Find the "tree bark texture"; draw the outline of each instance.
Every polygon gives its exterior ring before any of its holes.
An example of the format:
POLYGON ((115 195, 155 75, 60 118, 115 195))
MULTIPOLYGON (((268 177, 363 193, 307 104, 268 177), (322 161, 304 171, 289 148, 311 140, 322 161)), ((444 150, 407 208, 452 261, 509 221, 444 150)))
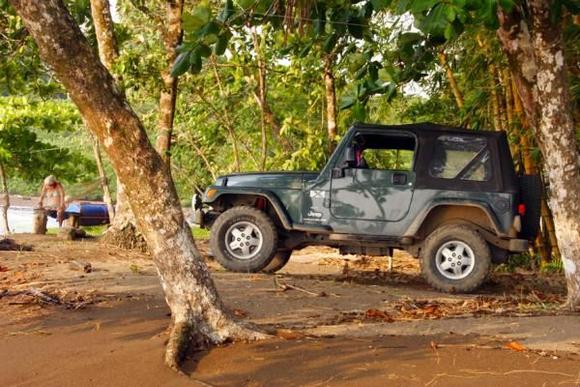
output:
POLYGON ((100 146, 97 140, 94 138, 92 138, 94 155, 100 180, 101 187, 103 191, 103 200, 107 206, 109 217, 110 220, 114 219, 115 215, 115 208, 114 208, 109 188, 108 179, 105 172, 102 159, 100 150, 100 146))
POLYGON ((9 235, 10 231, 8 219, 8 209, 10 205, 9 193, 7 179, 7 175, 5 170, 4 163, 0 160, 0 175, 2 194, 2 203, 0 203, 0 207, 1 215, 0 213, 2 228, 2 235, 9 235))
POLYGON ((184 218, 172 179, 160 156, 149 141, 141 122, 127 102, 122 92, 118 90, 111 75, 100 62, 61 0, 10 0, 30 33, 37 43, 41 57, 51 68, 83 115, 90 129, 100 141, 125 189, 130 205, 153 256, 172 316, 172 322, 165 360, 170 367, 177 369, 186 351, 192 344, 203 345, 211 343, 219 343, 232 339, 257 339, 265 336, 248 328, 231 318, 222 304, 208 270, 195 246, 191 232, 184 218))
POLYGON ((323 76, 325 87, 326 111, 327 134, 329 146, 328 153, 331 154, 334 150, 336 146, 336 138, 338 133, 337 128, 337 111, 336 100, 335 79, 333 70, 334 56, 332 55, 327 55, 324 60, 323 76))
POLYGON ((166 3, 166 18, 165 27, 162 33, 167 63, 166 69, 162 71, 161 76, 163 82, 162 89, 160 93, 159 106, 158 131, 156 143, 156 148, 169 169, 170 163, 171 140, 173 129, 176 105, 178 84, 178 79, 171 76, 171 69, 177 56, 177 48, 181 42, 183 34, 181 20, 184 0, 168 0, 166 3))
POLYGON ((572 309, 580 309, 580 159, 576 142, 574 124, 572 118, 563 50, 561 23, 553 22, 549 1, 534 0, 528 2, 526 17, 518 5, 511 13, 499 10, 500 27, 497 34, 507 55, 511 71, 515 78, 517 87, 528 122, 535 131, 540 149, 544 156, 550 188, 550 204, 554 218, 555 229, 567 281, 568 293, 568 306, 572 309))
MULTIPOLYGON (((118 57, 118 49, 114 31, 112 18, 110 10, 110 4, 108 0, 91 0, 91 14, 95 28, 95 32, 97 40, 99 56, 101 61, 110 72, 115 61, 118 57)), ((93 138, 93 148, 95 159, 99 173, 101 188, 103 192, 103 200, 106 204, 108 209, 110 222, 113 222, 115 217, 115 209, 113 204, 107 177, 104 171, 100 149, 97 141, 93 138)))
POLYGON ((114 63, 118 56, 118 51, 116 41, 114 34, 113 23, 110 8, 109 0, 91 0, 91 13, 95 30, 99 52, 99 56, 101 61, 110 72, 114 63))

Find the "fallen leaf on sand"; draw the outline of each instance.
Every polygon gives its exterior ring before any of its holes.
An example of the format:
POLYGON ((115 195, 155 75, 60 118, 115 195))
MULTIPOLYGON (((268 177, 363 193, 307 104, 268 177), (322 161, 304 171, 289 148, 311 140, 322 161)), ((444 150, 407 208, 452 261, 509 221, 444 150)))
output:
POLYGON ((247 317, 247 312, 244 311, 240 309, 235 309, 234 308, 233 313, 236 317, 244 318, 242 317, 247 317))
POLYGON ((9 268, 5 266, 0 265, 0 272, 5 272, 9 271, 9 268))
POLYGON ((510 350, 518 352, 522 352, 526 350, 527 348, 521 344, 515 341, 513 341, 505 345, 505 348, 510 350))
POLYGON ((303 333, 286 329, 279 329, 277 330, 276 331, 276 336, 288 340, 295 340, 304 338, 305 336, 303 333))

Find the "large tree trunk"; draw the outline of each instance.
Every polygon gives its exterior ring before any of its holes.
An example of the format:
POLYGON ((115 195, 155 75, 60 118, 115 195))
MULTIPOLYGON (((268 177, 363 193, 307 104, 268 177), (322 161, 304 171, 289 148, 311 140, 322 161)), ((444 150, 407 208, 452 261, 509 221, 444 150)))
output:
MULTIPOLYGON (((101 61, 110 72, 113 65, 118 56, 117 46, 110 9, 110 5, 108 0, 90 0, 91 12, 97 40, 99 56, 101 61)), ((93 150, 98 169, 101 187, 103 194, 103 200, 107 205, 110 221, 113 222, 115 217, 116 212, 113 203, 107 178, 103 166, 100 148, 97 141, 93 140, 93 150)))
POLYGON ((329 155, 333 152, 336 146, 336 138, 338 133, 337 128, 337 117, 336 96, 334 72, 333 71, 334 55, 326 55, 324 59, 323 77, 325 86, 326 112, 327 134, 329 147, 328 150, 329 155))
POLYGON ((553 214, 559 249, 561 254, 568 287, 568 307, 580 310, 580 159, 576 142, 574 125, 571 113, 563 51, 561 23, 552 20, 553 15, 549 1, 529 1, 525 20, 523 11, 517 5, 510 14, 499 9, 500 28, 498 34, 504 50, 507 55, 510 67, 515 77, 518 90, 529 124, 534 128, 540 149, 544 156, 550 187, 550 204, 553 214))
POLYGON ((167 364, 176 370, 185 352, 192 344, 201 345, 223 342, 230 339, 257 339, 265 336, 248 328, 233 319, 226 311, 219 297, 209 273, 195 246, 191 232, 185 221, 172 179, 160 156, 149 141, 141 122, 117 87, 111 75, 98 59, 61 0, 40 1, 34 0, 10 0, 38 45, 41 57, 52 69, 78 107, 89 127, 101 143, 125 189, 130 205, 152 253, 172 316, 172 325, 165 358, 167 364))
MULTIPOLYGON (((137 230, 135 218, 128 203, 119 178, 117 178, 117 185, 116 206, 113 211, 115 217, 110 217, 111 221, 110 227, 106 231, 101 239, 102 242, 126 249, 138 249, 142 251, 147 251, 146 244, 143 237, 137 230)), ((110 72, 118 56, 118 49, 113 27, 112 17, 110 11, 110 5, 108 0, 91 0, 91 10, 99 50, 99 56, 101 61, 110 72)), ((95 157, 99 157, 100 150, 95 149, 95 157)), ((103 192, 109 189, 102 184, 103 192)), ((101 174, 101 182, 107 177, 101 174)))
POLYGON ((163 32, 163 40, 167 62, 167 68, 163 70, 161 75, 163 83, 162 89, 160 94, 159 107, 158 132, 156 143, 157 150, 168 167, 170 166, 170 158, 171 140, 173 129, 177 95, 178 79, 171 76, 171 69, 177 56, 177 47, 181 43, 183 31, 182 30, 181 17, 183 10, 183 0, 168 0, 166 3, 166 26, 163 32))
POLYGON ((0 213, 2 228, 2 235, 10 235, 10 230, 8 220, 8 210, 10 205, 9 194, 6 171, 5 170, 4 163, 0 160, 0 181, 2 192, 2 201, 0 204, 0 213))

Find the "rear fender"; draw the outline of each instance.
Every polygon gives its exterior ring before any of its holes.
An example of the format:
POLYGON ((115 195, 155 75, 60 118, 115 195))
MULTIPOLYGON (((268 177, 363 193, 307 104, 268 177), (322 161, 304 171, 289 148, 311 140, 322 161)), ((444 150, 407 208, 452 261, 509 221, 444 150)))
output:
POLYGON ((456 220, 460 220, 469 222, 489 231, 500 237, 507 237, 508 235, 502 232, 499 224, 495 218, 489 206, 484 203, 474 203, 471 201, 447 201, 435 203, 423 210, 407 230, 404 235, 421 239, 425 237, 436 228, 443 224, 456 220))

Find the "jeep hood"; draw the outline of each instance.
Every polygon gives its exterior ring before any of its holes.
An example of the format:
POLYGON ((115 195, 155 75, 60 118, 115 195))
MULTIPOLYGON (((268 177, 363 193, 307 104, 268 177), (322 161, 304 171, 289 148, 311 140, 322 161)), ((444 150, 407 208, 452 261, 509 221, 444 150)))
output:
POLYGON ((243 173, 220 176, 215 183, 216 186, 239 187, 273 188, 302 189, 304 182, 316 179, 318 177, 318 173, 314 172, 262 172, 260 173, 243 173))

